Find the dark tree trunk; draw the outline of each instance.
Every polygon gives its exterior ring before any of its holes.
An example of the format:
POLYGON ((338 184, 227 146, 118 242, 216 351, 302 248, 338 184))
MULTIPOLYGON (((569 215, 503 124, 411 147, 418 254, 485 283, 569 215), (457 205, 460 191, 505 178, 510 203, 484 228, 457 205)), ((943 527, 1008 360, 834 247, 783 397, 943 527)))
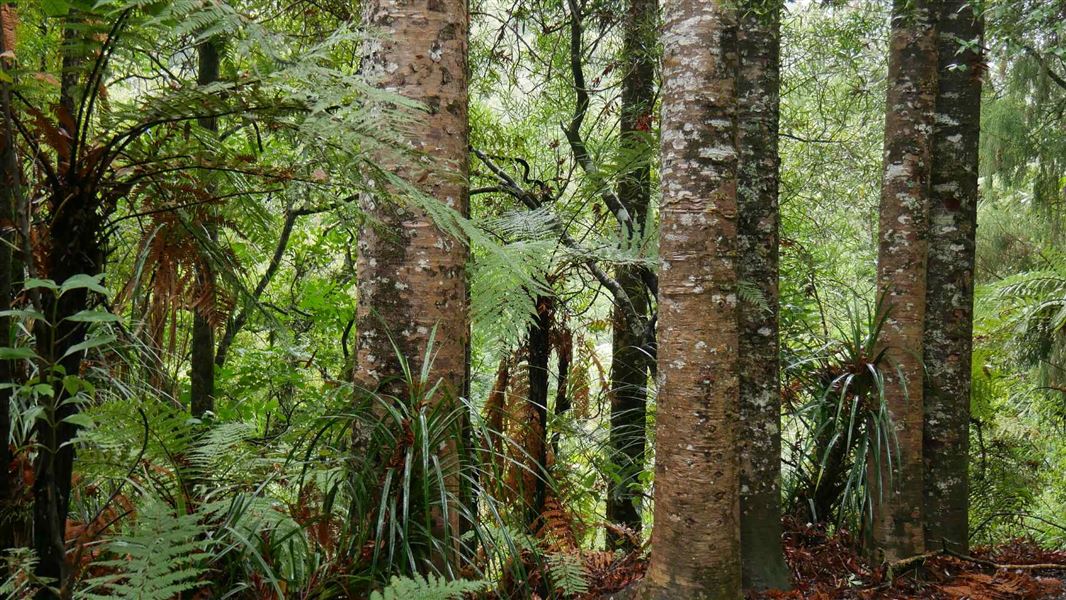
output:
POLYGON ((873 556, 893 561, 920 553, 925 549, 922 519, 923 485, 922 435, 924 415, 922 354, 926 303, 926 273, 932 138, 937 90, 937 34, 938 0, 894 0, 890 46, 877 274, 879 291, 888 314, 880 342, 886 351, 885 398, 898 440, 898 459, 890 462, 884 453, 870 464, 870 495, 873 506, 871 528, 873 556))
POLYGON ((925 535, 928 546, 938 546, 945 541, 952 549, 965 553, 968 549, 968 468, 975 242, 978 195, 978 150, 983 62, 983 25, 968 0, 944 0, 939 25, 939 79, 933 145, 932 178, 924 350, 926 372, 924 441, 925 483, 925 535))
MULTIPOLYGON (((0 101, 2 105, 3 130, 0 151, 0 168, 2 175, 0 182, 0 310, 10 310, 13 297, 13 257, 12 248, 18 247, 15 232, 15 208, 21 187, 18 158, 16 153, 9 84, 5 81, 0 81, 0 101)), ((10 433, 10 389, 2 389, 0 393, 0 554, 15 545, 14 524, 14 497, 18 476, 13 467, 13 458, 8 441, 10 433)), ((13 41, 6 34, 15 15, 15 6, 4 4, 0 9, 0 54, 12 49, 13 41)), ((0 317, 0 346, 10 346, 13 338, 10 317, 0 317)), ((0 383, 15 382, 15 361, 0 360, 0 383)), ((7 58, 2 61, 5 75, 8 70, 7 58)))
POLYGON ((657 411, 654 523, 644 594, 650 600, 689 598, 740 599, 741 593, 739 478, 736 430, 739 397, 736 263, 737 247, 736 7, 729 1, 676 0, 664 6, 661 139, 662 179, 658 329, 658 407, 657 411))
POLYGON ((790 571, 785 563, 781 539, 781 442, 780 419, 778 254, 779 228, 778 199, 779 175, 778 134, 780 86, 780 0, 750 0, 741 3, 737 42, 739 61, 737 84, 738 106, 738 280, 759 290, 762 302, 742 302, 738 305, 740 401, 740 427, 738 435, 741 472, 741 538, 745 588, 757 590, 788 588, 790 571))
MULTIPOLYGON (((617 307, 613 310, 613 335, 612 339, 610 445, 615 474, 607 483, 606 514, 608 524, 620 525, 639 534, 642 528, 639 477, 645 466, 646 444, 646 407, 649 364, 651 360, 623 310, 617 307)), ((650 199, 650 156, 654 148, 650 131, 655 93, 654 84, 658 22, 658 0, 630 0, 625 20, 623 56, 628 69, 622 79, 621 118, 621 144, 624 155, 634 165, 623 174, 617 193, 620 202, 629 214, 636 229, 633 244, 641 238, 650 199)), ((637 316, 646 319, 649 308, 648 292, 640 268, 626 265, 616 268, 616 280, 630 299, 637 316)), ((634 536, 620 535, 610 526, 606 531, 607 548, 632 548, 634 536)))
MULTIPOLYGON (((194 308, 191 345, 190 372, 190 411, 193 416, 200 417, 206 413, 214 411, 215 379, 215 331, 212 319, 214 306, 216 276, 205 255, 200 271, 197 275, 199 287, 207 292, 209 299, 205 306, 198 306, 194 308)), ((198 84, 202 86, 218 81, 220 65, 220 42, 215 38, 200 43, 198 47, 198 84)), ((213 132, 217 130, 217 119, 212 117, 199 118, 199 126, 213 132)), ((215 224, 208 222, 203 224, 206 228, 211 239, 216 237, 215 224)))
POLYGON ((543 511, 546 497, 549 474, 547 460, 547 405, 549 392, 550 330, 552 315, 552 298, 540 295, 536 300, 537 320, 530 325, 528 333, 528 372, 529 382, 527 402, 535 422, 529 424, 532 430, 528 439, 533 443, 525 449, 530 455, 532 462, 530 468, 535 475, 534 484, 528 507, 528 523, 532 526, 536 524, 543 511))
MULTIPOLYGON (((67 419, 79 410, 75 402, 70 402, 61 380, 64 374, 79 375, 84 351, 68 351, 86 339, 87 324, 64 319, 89 307, 91 298, 85 288, 69 291, 58 298, 51 294, 41 294, 41 308, 49 322, 37 321, 34 327, 37 353, 45 365, 53 370, 49 375, 56 393, 49 400, 44 416, 37 421, 36 435, 39 451, 35 463, 33 528, 35 549, 38 557, 37 575, 54 580, 64 586, 68 581, 70 569, 65 556, 65 527, 70 497, 75 449, 71 442, 79 429, 67 419)), ((58 158, 57 171, 61 176, 60 187, 51 191, 48 203, 48 251, 44 262, 45 276, 59 283, 79 274, 101 274, 104 258, 99 232, 104 230, 98 197, 90 183, 82 181, 69 153, 58 158)), ((84 58, 76 42, 78 15, 72 10, 63 34, 67 50, 63 57, 58 123, 73 123, 79 99, 79 78, 83 71, 84 58)), ((44 589, 39 597, 50 598, 55 595, 44 589)), ((67 135, 74 139, 77 132, 67 131, 67 135)))

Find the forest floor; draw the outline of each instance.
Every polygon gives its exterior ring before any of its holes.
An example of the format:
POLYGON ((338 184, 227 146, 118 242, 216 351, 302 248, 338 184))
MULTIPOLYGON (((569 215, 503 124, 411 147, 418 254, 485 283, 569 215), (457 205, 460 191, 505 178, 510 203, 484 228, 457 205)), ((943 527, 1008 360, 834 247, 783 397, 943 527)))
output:
POLYGON ((978 547, 965 556, 944 551, 935 551, 887 565, 872 567, 856 550, 857 546, 846 532, 831 536, 818 526, 798 525, 789 528, 785 536, 786 557, 793 573, 794 589, 787 592, 772 591, 752 598, 771 600, 811 599, 816 600, 845 599, 872 600, 919 599, 953 600, 1009 600, 1066 599, 1066 552, 1047 550, 1030 541, 1018 540, 995 547, 978 547))
MULTIPOLYGON (((1066 552, 1045 549, 1030 541, 1018 540, 995 547, 977 547, 967 556, 935 551, 888 565, 872 566, 859 553, 852 537, 846 531, 831 536, 820 526, 794 524, 787 527, 784 538, 786 558, 792 572, 793 590, 749 594, 748 600, 903 600, 907 599, 940 600, 1066 600, 1066 552)), ((588 597, 611 600, 630 600, 635 597, 644 564, 642 560, 620 570, 614 567, 613 578, 596 582, 613 592, 606 595, 592 593, 588 597), (611 589, 613 582, 625 583, 611 589)))

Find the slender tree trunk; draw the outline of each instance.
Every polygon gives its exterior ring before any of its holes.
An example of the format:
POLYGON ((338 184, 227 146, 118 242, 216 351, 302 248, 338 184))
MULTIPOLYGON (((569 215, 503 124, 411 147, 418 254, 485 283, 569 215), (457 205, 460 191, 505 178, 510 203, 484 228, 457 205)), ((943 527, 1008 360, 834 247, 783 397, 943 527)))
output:
POLYGON ((931 201, 929 211, 930 228, 924 347, 926 373, 924 442, 925 478, 925 537, 930 547, 945 542, 960 553, 968 551, 968 467, 975 247, 978 194, 978 150, 983 62, 983 25, 968 0, 944 0, 939 25, 939 80, 934 133, 931 201))
POLYGON ((528 523, 532 526, 536 525, 544 509, 549 474, 547 456, 547 404, 549 392, 549 366, 551 347, 549 331, 552 315, 552 298, 540 295, 536 300, 536 321, 530 324, 528 332, 528 373, 529 381, 527 402, 529 409, 528 413, 535 421, 527 424, 531 430, 527 438, 530 442, 524 450, 529 454, 531 461, 529 469, 534 476, 532 489, 526 491, 527 497, 528 523))
POLYGON ((644 593, 650 599, 703 598, 740 598, 741 592, 739 509, 739 473, 735 431, 739 408, 736 251, 737 245, 736 11, 732 3, 723 1, 672 0, 664 4, 661 147, 662 179, 658 344, 658 393, 654 527, 644 593))
POLYGON ((778 255, 779 227, 778 198, 779 175, 778 134, 780 94, 780 0, 750 0, 741 3, 737 42, 739 61, 737 84, 738 106, 738 247, 737 278, 759 290, 763 303, 741 302, 738 307, 739 329, 740 429, 738 434, 741 474, 741 533, 744 581, 746 589, 783 589, 789 587, 789 571, 785 562, 781 539, 781 442, 780 419, 778 255))
POLYGON ((885 450, 870 466, 872 515, 873 555, 890 561, 920 553, 925 549, 922 522, 923 494, 922 430, 924 417, 922 352, 926 306, 926 270, 932 137, 937 91, 937 46, 936 23, 939 0, 894 0, 890 44, 883 178, 880 213, 878 287, 888 314, 881 339, 889 363, 884 370, 885 398, 898 440, 898 455, 890 462, 885 450))
MULTIPOLYGON (((13 261, 12 248, 16 248, 15 208, 21 185, 18 157, 16 152, 9 84, 5 81, 0 81, 0 101, 2 105, 3 127, 0 154, 2 179, 0 183, 0 310, 10 310, 13 297, 13 261)), ((12 470, 13 457, 9 446, 10 426, 10 389, 2 389, 0 393, 0 555, 4 550, 14 547, 14 498, 18 474, 12 470)), ((0 53, 14 50, 14 35, 7 35, 9 31, 13 34, 17 11, 13 5, 3 4, 0 9, 0 53)), ((11 318, 5 316, 0 318, 0 346, 10 346, 12 341, 11 318)), ((0 364, 0 382, 15 382, 15 365, 14 361, 2 360, 0 364)), ((4 74, 8 71, 8 59, 1 59, 4 74)))
MULTIPOLYGON (((646 443, 646 410, 648 371, 651 358, 643 347, 643 340, 634 335, 632 327, 623 309, 616 307, 613 312, 610 446, 617 477, 608 481, 606 512, 608 524, 619 524, 639 534, 642 526, 640 507, 642 496, 636 487, 645 465, 646 443)), ((656 39, 658 20, 658 0, 630 0, 625 22, 623 55, 629 68, 622 78, 621 144, 625 157, 634 165, 622 176, 617 195, 622 205, 632 218, 636 228, 636 244, 642 235, 650 200, 650 172, 649 159, 653 150, 650 129, 655 98, 656 39)), ((637 316, 646 318, 649 308, 648 293, 639 268, 627 265, 616 268, 616 279, 631 301, 637 316)), ((633 536, 619 535, 609 527, 606 534, 608 548, 632 548, 633 536)))
MULTIPOLYGON (((207 306, 198 306, 194 308, 191 346, 190 371, 190 411, 193 416, 200 417, 206 413, 214 411, 215 377, 215 332, 212 317, 215 294, 216 277, 213 269, 205 258, 203 267, 197 275, 199 286, 209 292, 210 300, 207 306)), ((220 42, 216 39, 210 39, 200 43, 198 47, 198 84, 202 86, 218 81, 220 65, 220 42)), ((217 119, 213 117, 204 117, 199 119, 199 125, 211 132, 217 131, 217 119)), ((210 238, 214 238, 217 234, 214 223, 205 223, 210 238)))
MULTIPOLYGON (((79 375, 84 352, 69 350, 86 339, 87 323, 67 321, 66 318, 89 307, 91 299, 87 289, 73 289, 58 298, 50 294, 41 294, 41 308, 49 322, 37 321, 34 326, 37 353, 43 364, 55 369, 50 374, 56 394, 48 402, 44 416, 37 421, 36 440, 40 447, 35 461, 33 530, 35 548, 38 558, 37 575, 67 585, 70 569, 66 560, 65 527, 71 490, 75 448, 71 442, 77 433, 78 427, 67 419, 78 412, 77 403, 70 402, 59 374, 79 375)), ((44 263, 45 276, 60 283, 77 274, 101 274, 104 258, 100 236, 103 226, 96 191, 83 184, 69 154, 58 157, 57 170, 61 175, 61 187, 52 190, 47 203, 49 248, 44 263)), ((63 35, 65 51, 63 58, 58 122, 65 131, 68 123, 76 124, 77 104, 80 99, 79 78, 84 72, 85 59, 79 46, 72 41, 79 35, 77 24, 81 17, 73 9, 68 16, 63 35)), ((47 590, 42 590, 38 596, 47 599, 55 596, 47 590)), ((77 131, 66 131, 66 135, 75 139, 77 131)))
MULTIPOLYGON (((358 243, 357 383, 366 388, 396 393, 401 370, 396 355, 397 348, 418 372, 432 333, 436 327, 432 380, 443 382, 444 396, 454 402, 464 389, 465 347, 469 336, 466 274, 467 250, 463 242, 440 230, 424 211, 381 196, 362 198, 363 208, 376 224, 363 227, 358 243)), ((372 83, 423 103, 429 109, 407 128, 405 135, 414 150, 424 154, 416 160, 399 161, 390 156, 381 156, 380 164, 419 186, 423 192, 462 214, 467 214, 468 186, 467 56, 469 21, 467 5, 464 0, 372 0, 365 5, 365 22, 381 35, 368 44, 362 67, 372 83)), ((441 451, 451 493, 458 494, 458 459, 454 445, 441 451)), ((453 523, 435 522, 435 534, 450 538, 458 530, 457 511, 450 511, 453 523)))

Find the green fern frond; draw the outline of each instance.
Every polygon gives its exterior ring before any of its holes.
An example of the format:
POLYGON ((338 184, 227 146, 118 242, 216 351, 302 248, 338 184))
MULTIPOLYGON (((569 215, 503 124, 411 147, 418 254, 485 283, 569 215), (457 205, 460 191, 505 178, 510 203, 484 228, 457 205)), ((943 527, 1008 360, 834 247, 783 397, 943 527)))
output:
POLYGON ((78 596, 87 600, 124 598, 142 600, 168 600, 180 593, 197 587, 200 576, 206 572, 203 562, 208 556, 204 549, 205 528, 199 523, 199 515, 175 515, 165 506, 155 502, 144 505, 130 531, 111 537, 106 543, 106 559, 94 561, 94 566, 111 573, 89 580, 86 588, 78 596))
POLYGON ((381 592, 375 591, 371 594, 371 600, 457 600, 468 594, 479 592, 485 589, 487 582, 479 580, 447 580, 432 574, 424 577, 416 574, 411 577, 393 577, 390 583, 381 592))
POLYGON ((585 568, 578 556, 567 553, 554 553, 547 556, 547 563, 550 580, 554 588, 566 597, 583 595, 589 591, 589 585, 585 568))

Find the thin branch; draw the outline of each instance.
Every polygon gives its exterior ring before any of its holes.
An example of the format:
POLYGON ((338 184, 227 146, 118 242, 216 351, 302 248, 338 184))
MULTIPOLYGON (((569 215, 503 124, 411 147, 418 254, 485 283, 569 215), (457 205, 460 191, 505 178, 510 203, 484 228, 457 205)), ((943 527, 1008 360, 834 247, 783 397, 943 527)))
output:
MULTIPOLYGON (((615 217, 627 238, 636 236, 637 228, 631 215, 617 194, 605 183, 601 172, 589 153, 586 143, 581 134, 581 129, 590 105, 589 91, 587 87, 583 67, 583 37, 582 10, 577 0, 568 0, 570 11, 570 65, 575 91, 575 110, 569 124, 561 127, 578 164, 595 185, 604 204, 615 217)), ((653 296, 657 296, 658 281, 656 275, 648 268, 641 266, 638 271, 643 282, 653 296)))
MULTIPOLYGON (((265 271, 251 294, 251 299, 253 303, 257 302, 279 269, 297 218, 303 216, 325 212, 332 209, 335 205, 321 208, 313 208, 291 209, 287 210, 280 235, 273 254, 265 271)), ((217 349, 215 357, 215 363, 217 367, 223 366, 227 358, 229 349, 236 336, 245 324, 248 318, 248 309, 244 308, 234 317, 227 321, 226 327, 217 349)))
MULTIPOLYGON (((644 322, 634 308, 631 298, 617 281, 611 277, 591 258, 582 258, 582 262, 600 284, 611 292, 615 302, 623 312, 633 334, 639 339, 643 339, 646 334, 644 322)), ((471 151, 481 160, 483 164, 499 178, 503 184, 501 191, 510 194, 532 210, 540 209, 542 204, 531 194, 519 186, 509 174, 498 166, 483 152, 471 146, 471 151)), ((568 234, 557 219, 553 219, 554 227, 564 245, 582 254, 584 250, 579 243, 568 234)))

